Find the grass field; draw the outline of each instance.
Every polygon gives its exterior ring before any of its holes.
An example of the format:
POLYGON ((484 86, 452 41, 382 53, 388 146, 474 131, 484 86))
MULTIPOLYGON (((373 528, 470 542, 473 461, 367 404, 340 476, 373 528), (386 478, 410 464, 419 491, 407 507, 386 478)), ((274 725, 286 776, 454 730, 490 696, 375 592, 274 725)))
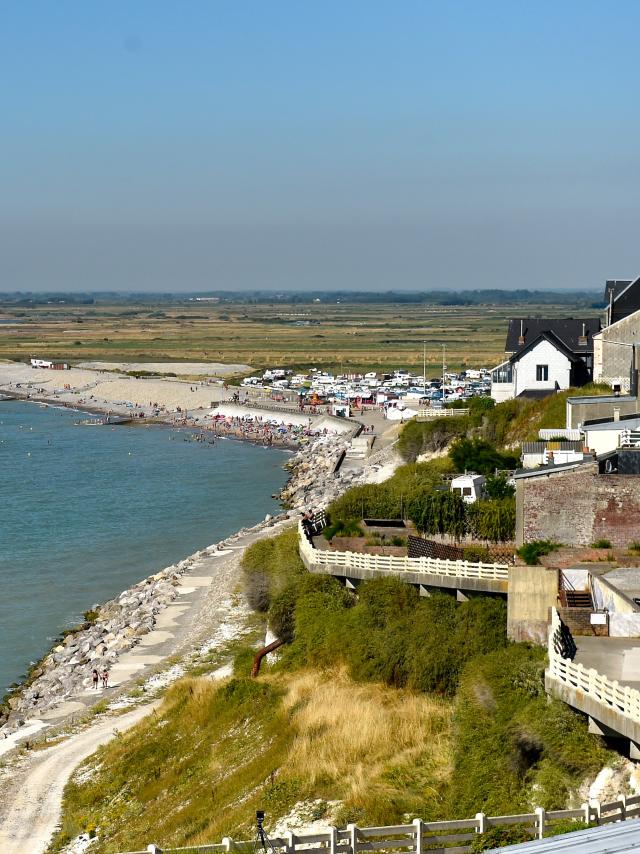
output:
POLYGON ((428 374, 438 376, 442 369, 442 345, 446 345, 446 365, 453 370, 469 367, 494 367, 503 357, 508 318, 526 315, 557 317, 580 314, 597 316, 598 310, 564 305, 520 305, 455 306, 372 304, 213 304, 98 305, 88 306, 43 305, 29 308, 0 304, 0 358, 25 360, 33 355, 75 362, 90 359, 112 361, 213 361, 248 364, 256 368, 280 365, 307 369, 314 367, 342 372, 369 369, 409 368, 422 372, 423 341, 426 345, 428 374))

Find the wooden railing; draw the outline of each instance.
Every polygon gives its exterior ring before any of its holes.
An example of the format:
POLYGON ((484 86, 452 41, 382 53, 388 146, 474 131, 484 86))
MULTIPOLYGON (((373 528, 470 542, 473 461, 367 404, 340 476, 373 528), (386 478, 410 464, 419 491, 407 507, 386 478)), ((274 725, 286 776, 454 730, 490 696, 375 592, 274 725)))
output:
POLYGON ((349 551, 319 550, 314 548, 300 525, 299 530, 299 546, 301 556, 307 565, 316 567, 329 566, 344 569, 346 575, 350 569, 363 570, 370 570, 380 573, 396 574, 410 572, 444 576, 455 578, 498 580, 508 580, 509 568, 507 564, 474 562, 463 560, 451 560, 425 557, 411 558, 404 556, 390 556, 358 553, 349 551))
MULTIPOLYGON (((620 794, 614 801, 603 804, 594 800, 583 804, 580 808, 548 811, 539 807, 528 813, 511 815, 493 816, 477 813, 473 818, 447 821, 424 821, 418 818, 409 824, 362 828, 353 824, 341 829, 330 827, 323 831, 312 833, 287 832, 283 837, 269 837, 273 847, 284 854, 294 854, 298 851, 310 854, 357 854, 361 852, 389 851, 404 854, 466 854, 471 851, 471 844, 476 835, 498 826, 521 825, 534 838, 542 838, 560 821, 574 821, 576 831, 591 823, 604 824, 640 817, 640 795, 629 797, 620 794)), ((227 837, 219 843, 175 848, 162 848, 150 843, 144 851, 125 852, 129 854, 202 854, 206 852, 254 852, 254 840, 237 841, 227 837)))

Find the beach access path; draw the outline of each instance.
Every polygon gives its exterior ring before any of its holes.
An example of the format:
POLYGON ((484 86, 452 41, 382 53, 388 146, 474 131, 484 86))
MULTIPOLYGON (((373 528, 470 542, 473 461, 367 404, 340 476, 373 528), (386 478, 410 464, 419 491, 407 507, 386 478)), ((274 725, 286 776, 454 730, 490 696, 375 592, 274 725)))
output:
MULTIPOLYGON (((115 707, 127 705, 128 693, 145 674, 163 685, 163 663, 171 656, 172 662, 164 683, 180 677, 187 668, 174 664, 176 656, 183 656, 186 664, 199 649, 211 650, 238 631, 244 612, 243 607, 233 607, 240 581, 240 561, 245 548, 260 539, 275 535, 294 522, 282 519, 272 525, 227 538, 219 551, 206 550, 195 555, 193 565, 181 578, 177 599, 157 615, 156 628, 143 637, 140 644, 122 656, 112 670, 113 686, 105 690, 85 690, 61 704, 47 719, 37 738, 64 738, 62 742, 36 750, 6 751, 0 771, 0 854, 43 854, 59 822, 63 789, 76 766, 119 731, 134 725, 154 708, 154 703, 146 703, 120 716, 98 716, 84 725, 79 722, 97 700, 109 700, 115 707)), ((19 747, 21 739, 17 739, 9 747, 19 747)))

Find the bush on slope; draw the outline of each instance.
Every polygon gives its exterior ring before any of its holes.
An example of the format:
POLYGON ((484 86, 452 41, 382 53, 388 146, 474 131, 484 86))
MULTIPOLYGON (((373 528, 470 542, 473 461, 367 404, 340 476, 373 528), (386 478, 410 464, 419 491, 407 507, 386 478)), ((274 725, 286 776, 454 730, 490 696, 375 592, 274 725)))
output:
POLYGON ((586 776, 596 772, 612 758, 600 739, 588 733, 585 721, 564 704, 555 700, 549 701, 544 691, 543 676, 545 651, 522 644, 511 644, 505 649, 472 659, 463 670, 455 704, 453 732, 454 748, 453 770, 448 799, 448 811, 451 816, 471 815, 480 810, 490 814, 525 812, 535 805, 551 809, 565 808, 570 791, 586 776))

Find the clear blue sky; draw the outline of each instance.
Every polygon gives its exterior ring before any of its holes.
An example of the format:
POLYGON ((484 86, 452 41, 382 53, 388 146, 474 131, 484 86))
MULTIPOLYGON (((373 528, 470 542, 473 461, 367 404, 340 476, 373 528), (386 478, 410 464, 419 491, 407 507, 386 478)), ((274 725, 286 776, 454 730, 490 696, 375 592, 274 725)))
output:
POLYGON ((640 2, 551 2, 319 0, 231 0, 4 0, 0 30, 0 289, 124 289, 304 288, 405 289, 490 287, 601 288, 605 278, 640 275, 640 69, 637 59, 640 2))

